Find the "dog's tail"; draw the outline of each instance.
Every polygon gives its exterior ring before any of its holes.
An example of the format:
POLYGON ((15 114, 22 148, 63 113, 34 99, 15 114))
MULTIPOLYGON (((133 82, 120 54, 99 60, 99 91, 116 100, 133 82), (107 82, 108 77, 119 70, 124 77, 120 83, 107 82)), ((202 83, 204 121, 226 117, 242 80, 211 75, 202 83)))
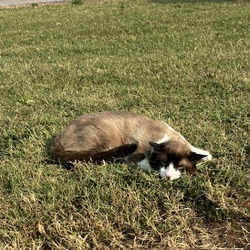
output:
POLYGON ((51 153, 52 158, 59 161, 60 163, 64 164, 69 162, 73 162, 77 160, 80 161, 91 161, 95 163, 99 164, 103 161, 110 161, 116 158, 123 158, 135 152, 137 148, 137 143, 126 144, 104 151, 92 154, 91 152, 83 152, 69 151, 65 151, 58 140, 57 141, 57 137, 52 144, 51 153))

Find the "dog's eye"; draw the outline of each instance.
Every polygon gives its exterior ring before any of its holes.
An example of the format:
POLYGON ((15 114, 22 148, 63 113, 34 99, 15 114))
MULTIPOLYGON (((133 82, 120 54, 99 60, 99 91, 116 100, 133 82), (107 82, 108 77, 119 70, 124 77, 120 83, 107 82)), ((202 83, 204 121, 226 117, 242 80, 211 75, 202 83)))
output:
POLYGON ((161 162, 163 166, 167 167, 169 165, 169 161, 167 160, 165 160, 161 162))
POLYGON ((167 162, 165 161, 161 161, 161 165, 166 166, 167 164, 167 162))
POLYGON ((184 166, 182 165, 178 165, 177 168, 178 170, 183 171, 185 170, 184 166))

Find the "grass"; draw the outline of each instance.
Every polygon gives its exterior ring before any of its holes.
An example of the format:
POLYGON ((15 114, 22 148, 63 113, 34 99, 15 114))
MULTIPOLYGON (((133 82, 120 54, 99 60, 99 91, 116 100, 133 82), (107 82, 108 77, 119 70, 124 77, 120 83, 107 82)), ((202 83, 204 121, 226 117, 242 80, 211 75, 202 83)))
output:
POLYGON ((135 1, 85 1, 81 6, 72 4, 16 8, 0 10, 1 27, 0 54, 0 196, 0 249, 212 249, 239 248, 246 249, 250 247, 250 169, 249 162, 250 144, 249 139, 250 129, 250 45, 249 20, 250 4, 246 1, 135 1), (77 163, 74 171, 68 171, 59 166, 48 163, 51 138, 65 127, 72 119, 81 114, 103 110, 128 110, 142 113, 157 119, 163 119, 180 132, 196 146, 211 150, 215 160, 201 165, 194 176, 186 176, 176 181, 159 180, 158 176, 124 164, 106 164, 99 166, 77 163))

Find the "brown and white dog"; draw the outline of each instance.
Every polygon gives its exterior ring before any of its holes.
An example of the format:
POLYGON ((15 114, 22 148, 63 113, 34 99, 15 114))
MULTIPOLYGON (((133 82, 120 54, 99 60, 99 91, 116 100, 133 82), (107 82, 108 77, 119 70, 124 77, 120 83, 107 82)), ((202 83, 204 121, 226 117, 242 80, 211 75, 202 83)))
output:
POLYGON ((189 173, 195 172, 197 162, 202 159, 210 160, 212 157, 209 152, 192 146, 186 139, 163 121, 154 120, 143 115, 124 111, 108 111, 88 114, 81 116, 76 119, 58 135, 57 135, 52 144, 51 152, 53 157, 63 163, 77 160, 84 161, 92 161, 98 163, 116 158, 123 157, 125 161, 134 163, 144 170, 158 171, 161 177, 167 177, 173 180, 179 178, 184 170, 189 173))

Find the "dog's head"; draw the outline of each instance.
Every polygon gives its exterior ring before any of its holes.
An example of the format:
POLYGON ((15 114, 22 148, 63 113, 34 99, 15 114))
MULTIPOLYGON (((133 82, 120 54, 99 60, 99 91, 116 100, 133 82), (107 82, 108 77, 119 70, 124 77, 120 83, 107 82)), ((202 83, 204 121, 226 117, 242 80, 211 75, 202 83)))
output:
POLYGON ((196 170, 196 163, 202 159, 206 158, 210 159, 211 157, 210 153, 204 150, 199 149, 191 146, 185 142, 179 141, 169 140, 168 142, 158 143, 153 142, 149 142, 152 148, 152 150, 149 159, 150 166, 156 171, 158 171, 161 177, 167 177, 173 180, 179 178, 183 172, 192 173, 196 170))

